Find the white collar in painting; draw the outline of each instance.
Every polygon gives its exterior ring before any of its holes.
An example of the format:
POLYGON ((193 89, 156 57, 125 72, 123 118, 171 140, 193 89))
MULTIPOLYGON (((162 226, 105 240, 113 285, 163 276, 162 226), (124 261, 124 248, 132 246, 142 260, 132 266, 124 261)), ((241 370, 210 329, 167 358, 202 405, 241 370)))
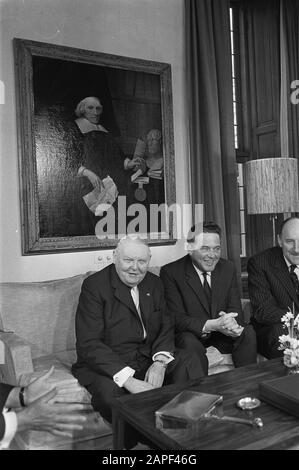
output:
POLYGON ((82 133, 84 134, 93 131, 101 131, 107 133, 109 132, 101 125, 99 124, 94 124, 92 123, 87 119, 83 117, 81 117, 75 120, 75 121, 81 132, 82 133))

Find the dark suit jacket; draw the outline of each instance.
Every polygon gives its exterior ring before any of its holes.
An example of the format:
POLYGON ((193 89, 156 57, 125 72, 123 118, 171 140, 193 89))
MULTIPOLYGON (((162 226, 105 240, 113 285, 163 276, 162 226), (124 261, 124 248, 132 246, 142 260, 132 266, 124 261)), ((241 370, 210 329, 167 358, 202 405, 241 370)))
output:
POLYGON ((76 315, 77 362, 73 367, 74 374, 84 386, 90 384, 94 374, 90 374, 90 370, 111 378, 123 368, 129 365, 133 368, 138 369, 142 359, 149 360, 155 352, 162 351, 172 352, 174 348, 174 326, 166 312, 162 280, 157 276, 148 272, 142 282, 138 285, 140 306, 147 336, 144 341, 142 326, 129 289, 118 277, 114 265, 110 265, 101 271, 90 276, 83 283, 76 315))
POLYGON ((299 310, 299 301, 285 261, 280 247, 273 247, 262 252, 250 258, 247 265, 249 294, 253 309, 254 321, 255 325, 261 324, 268 325, 280 322, 288 307, 292 307, 293 301, 299 310))
POLYGON ((212 318, 216 318, 221 310, 228 312, 238 312, 239 316, 236 319, 240 325, 244 324, 240 297, 237 284, 235 268, 232 262, 222 259, 220 259, 211 275, 211 289, 212 295, 211 316, 210 316, 206 298, 201 281, 192 263, 190 256, 188 255, 178 260, 161 267, 160 276, 164 284, 165 293, 168 311, 175 319, 175 324, 176 332, 189 331, 200 337, 204 325, 207 320, 212 318))
POLYGON ((5 428, 5 422, 2 413, 3 408, 5 404, 7 398, 10 392, 13 387, 9 385, 1 383, 0 384, 0 440, 2 439, 4 434, 5 428))

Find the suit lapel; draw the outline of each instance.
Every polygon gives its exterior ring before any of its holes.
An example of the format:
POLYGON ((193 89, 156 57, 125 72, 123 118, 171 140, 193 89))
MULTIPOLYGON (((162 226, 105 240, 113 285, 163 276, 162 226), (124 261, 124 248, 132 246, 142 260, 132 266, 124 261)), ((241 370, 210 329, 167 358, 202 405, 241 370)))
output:
POLYGON ((299 306, 299 300, 293 283, 291 279, 287 264, 286 264, 281 251, 273 260, 273 267, 274 271, 273 271, 278 280, 283 284, 286 290, 289 294, 297 306, 298 308, 299 306))
POLYGON ((212 318, 216 318, 216 314, 218 310, 217 308, 219 296, 219 294, 221 287, 221 268, 220 264, 221 260, 219 260, 211 274, 211 291, 212 295, 211 304, 211 316, 212 318))
POLYGON ((116 272, 114 265, 112 266, 111 277, 111 284, 114 289, 114 296, 122 303, 127 307, 139 318, 139 316, 132 298, 130 288, 123 283, 119 278, 116 272))
POLYGON ((200 302, 210 317, 210 311, 207 299, 200 279, 192 263, 191 259, 189 255, 187 255, 186 260, 186 268, 185 266, 186 278, 187 282, 194 292, 198 298, 200 302))

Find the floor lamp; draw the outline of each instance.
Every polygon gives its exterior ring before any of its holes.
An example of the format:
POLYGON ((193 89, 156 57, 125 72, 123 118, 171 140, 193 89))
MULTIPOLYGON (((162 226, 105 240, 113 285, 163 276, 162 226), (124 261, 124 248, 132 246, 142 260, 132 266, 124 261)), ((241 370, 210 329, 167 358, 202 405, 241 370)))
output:
POLYGON ((245 180, 247 204, 247 214, 269 214, 272 221, 273 241, 273 246, 276 246, 275 219, 278 213, 299 212, 298 173, 298 160, 294 158, 266 158, 246 162, 245 167, 245 180))

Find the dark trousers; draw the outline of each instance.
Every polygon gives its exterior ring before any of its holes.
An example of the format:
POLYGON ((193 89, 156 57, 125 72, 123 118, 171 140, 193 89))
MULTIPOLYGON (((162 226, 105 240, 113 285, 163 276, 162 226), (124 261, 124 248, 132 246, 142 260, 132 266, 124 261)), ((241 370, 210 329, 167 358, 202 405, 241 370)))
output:
POLYGON ((257 346, 258 352, 264 356, 268 359, 271 359, 283 356, 283 351, 278 349, 279 345, 279 336, 286 334, 286 330, 283 327, 283 323, 277 323, 270 325, 266 325, 254 324, 257 338, 257 346))
POLYGON ((206 349, 210 346, 216 347, 221 353, 226 354, 231 353, 235 367, 239 367, 250 364, 256 363, 257 355, 257 351, 256 336, 252 325, 246 325, 240 337, 236 338, 232 338, 223 334, 218 332, 213 332, 206 340, 202 339, 187 331, 187 332, 176 333, 176 346, 191 354, 196 354, 200 362, 203 373, 202 375, 208 375, 208 361, 206 353, 206 349))
MULTIPOLYGON (((92 372, 93 376, 92 382, 88 385, 84 385, 90 393, 92 397, 91 403, 94 409, 100 412, 101 416, 109 422, 112 423, 112 410, 116 399, 129 393, 125 388, 118 386, 111 378, 92 372)), ((163 385, 180 383, 184 383, 190 380, 194 380, 203 375, 200 363, 197 358, 193 353, 189 354, 184 351, 177 350, 175 353, 175 359, 167 366, 163 385)), ((128 426, 125 433, 125 447, 128 449, 134 447, 138 441, 145 442, 138 433, 128 426)), ((143 381, 147 370, 153 362, 149 359, 145 365, 143 360, 144 368, 135 371, 134 377, 143 381)))

